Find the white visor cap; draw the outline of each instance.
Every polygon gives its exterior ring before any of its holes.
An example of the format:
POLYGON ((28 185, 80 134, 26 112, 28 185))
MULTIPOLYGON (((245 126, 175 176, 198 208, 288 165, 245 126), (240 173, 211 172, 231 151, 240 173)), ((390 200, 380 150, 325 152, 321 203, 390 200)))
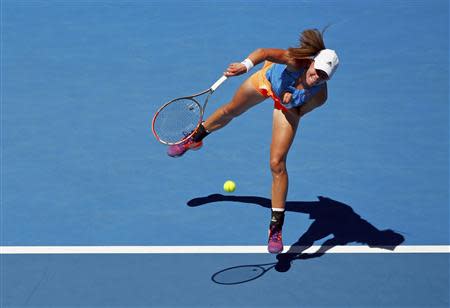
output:
POLYGON ((330 49, 322 49, 314 58, 314 68, 323 71, 327 74, 330 79, 335 72, 339 64, 339 59, 335 51, 330 49))

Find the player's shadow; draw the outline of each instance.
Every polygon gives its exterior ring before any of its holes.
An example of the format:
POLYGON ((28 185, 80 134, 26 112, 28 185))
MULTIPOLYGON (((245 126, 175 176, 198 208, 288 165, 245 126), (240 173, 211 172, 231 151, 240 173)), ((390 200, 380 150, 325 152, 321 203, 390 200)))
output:
MULTIPOLYGON (((400 234, 389 229, 384 230, 380 230, 367 221, 363 219, 348 205, 338 201, 325 197, 319 196, 317 201, 286 201, 286 211, 308 214, 313 221, 309 227, 290 248, 287 252, 277 255, 277 262, 275 269, 280 272, 284 272, 289 270, 292 261, 298 259, 308 259, 322 256, 328 250, 338 245, 346 245, 352 243, 361 243, 373 248, 380 248, 392 250, 397 246, 404 242, 405 238, 400 234), (330 236, 331 234, 333 237, 325 241, 315 253, 304 253, 305 250, 312 246, 315 242, 330 236)), ((187 202, 187 206, 194 207, 201 206, 210 203, 227 201, 254 204, 267 208, 271 208, 271 200, 266 198, 254 196, 227 196, 219 194, 212 195, 193 199, 187 202)))

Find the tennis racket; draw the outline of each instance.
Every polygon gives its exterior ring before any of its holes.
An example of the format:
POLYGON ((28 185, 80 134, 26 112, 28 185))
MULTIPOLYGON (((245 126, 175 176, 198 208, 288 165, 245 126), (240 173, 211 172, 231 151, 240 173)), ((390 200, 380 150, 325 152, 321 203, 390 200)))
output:
POLYGON ((173 145, 182 143, 192 136, 197 130, 202 122, 206 106, 210 97, 213 93, 227 78, 226 76, 222 76, 208 89, 199 93, 189 96, 176 98, 166 103, 159 108, 155 114, 152 121, 152 131, 157 140, 162 143, 168 145, 173 145), (203 96, 206 95, 203 105, 200 104, 199 97, 203 96))

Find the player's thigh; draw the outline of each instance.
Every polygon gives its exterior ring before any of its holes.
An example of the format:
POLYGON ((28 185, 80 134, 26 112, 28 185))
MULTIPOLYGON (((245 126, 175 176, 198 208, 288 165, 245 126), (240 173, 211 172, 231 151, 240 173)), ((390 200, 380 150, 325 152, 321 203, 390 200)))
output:
POLYGON ((283 111, 278 109, 274 109, 273 115, 272 136, 272 140, 270 150, 270 157, 271 161, 276 160, 274 161, 286 160, 287 154, 294 139, 296 133, 300 118, 299 114, 294 110, 283 111))
POLYGON ((243 82, 234 95, 232 99, 226 106, 227 112, 236 116, 241 114, 246 111, 250 108, 262 102, 267 98, 258 91, 254 86, 250 79, 243 82))

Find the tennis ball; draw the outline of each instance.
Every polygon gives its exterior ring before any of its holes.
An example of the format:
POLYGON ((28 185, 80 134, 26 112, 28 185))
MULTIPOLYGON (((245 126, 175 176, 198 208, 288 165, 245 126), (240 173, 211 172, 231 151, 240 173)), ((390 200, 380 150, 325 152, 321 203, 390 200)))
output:
POLYGON ((236 186, 235 182, 231 181, 232 180, 228 180, 224 183, 223 187, 224 191, 229 192, 234 192, 236 188, 236 186))

